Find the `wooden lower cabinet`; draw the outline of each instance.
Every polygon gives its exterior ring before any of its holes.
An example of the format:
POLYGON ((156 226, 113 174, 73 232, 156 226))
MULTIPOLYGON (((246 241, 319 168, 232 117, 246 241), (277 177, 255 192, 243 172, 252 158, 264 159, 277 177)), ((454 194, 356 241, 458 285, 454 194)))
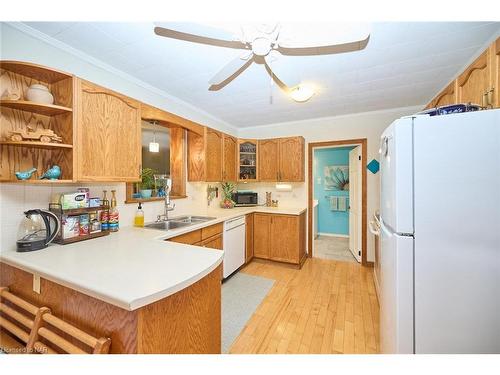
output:
POLYGON ((246 233, 245 256, 245 263, 246 263, 250 262, 254 255, 254 214, 247 214, 246 217, 246 233))
POLYGON ((40 293, 36 293, 32 290, 33 280, 32 274, 0 262, 0 285, 9 287, 12 293, 37 306, 48 306, 54 314, 80 329, 96 337, 111 337, 110 353, 159 354, 214 354, 221 353, 221 284, 220 277, 222 265, 195 283, 172 295, 132 311, 128 311, 43 278, 40 279, 40 293))
POLYGON ((253 238, 254 250, 254 257, 258 258, 269 259, 270 237, 270 231, 271 215, 266 214, 254 213, 254 234, 253 238))
POLYGON ((306 252, 306 238, 305 233, 306 227, 305 212, 299 215, 266 214, 254 213, 254 257, 299 265, 305 260, 306 252))
POLYGON ((223 248, 223 223, 219 223, 207 227, 189 232, 166 240, 168 241, 182 243, 222 250, 223 248))
POLYGON ((195 245, 213 249, 223 250, 223 237, 222 233, 214 236, 195 244, 195 245))

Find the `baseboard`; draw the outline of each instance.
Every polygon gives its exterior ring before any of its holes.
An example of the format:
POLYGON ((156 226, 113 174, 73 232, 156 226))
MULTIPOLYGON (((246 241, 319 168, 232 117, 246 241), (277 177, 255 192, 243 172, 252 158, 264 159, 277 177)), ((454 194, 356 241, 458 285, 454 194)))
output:
POLYGON ((318 235, 319 236, 325 236, 334 237, 345 238, 349 238, 349 235, 338 234, 328 233, 323 233, 319 232, 318 235))

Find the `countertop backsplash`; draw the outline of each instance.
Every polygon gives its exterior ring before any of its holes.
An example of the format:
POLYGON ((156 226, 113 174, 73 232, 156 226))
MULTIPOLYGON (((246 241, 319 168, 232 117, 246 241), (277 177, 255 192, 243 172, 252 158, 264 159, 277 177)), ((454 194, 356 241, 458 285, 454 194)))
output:
MULTIPOLYGON (((52 194, 75 191, 80 187, 89 187, 91 197, 103 197, 103 190, 108 190, 107 197, 111 199, 111 190, 116 190, 117 205, 119 212, 120 227, 132 226, 135 213, 137 209, 137 204, 125 204, 126 188, 125 183, 105 184, 91 183, 56 185, 37 185, 0 183, 0 249, 11 248, 17 239, 18 228, 24 211, 34 208, 47 209, 52 194)), ((169 212, 170 217, 189 214, 207 207, 206 192, 207 183, 186 183, 187 198, 172 200, 176 205, 174 211, 169 212)), ((143 209, 145 213, 145 222, 150 222, 155 220, 158 214, 163 214, 164 201, 143 202, 143 209)), ((212 205, 219 204, 217 199, 210 204, 212 205)))

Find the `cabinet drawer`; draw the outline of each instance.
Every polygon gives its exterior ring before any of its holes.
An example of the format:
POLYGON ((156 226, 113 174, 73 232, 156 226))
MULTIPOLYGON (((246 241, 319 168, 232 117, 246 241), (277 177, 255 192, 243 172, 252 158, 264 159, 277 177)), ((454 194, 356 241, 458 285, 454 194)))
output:
POLYGON ((223 223, 219 223, 214 225, 207 227, 201 229, 201 240, 204 240, 216 235, 222 233, 223 229, 223 223))
POLYGON ((187 244, 195 244, 201 241, 202 239, 202 235, 201 230, 196 230, 191 232, 187 233, 168 239, 167 241, 182 243, 187 244))

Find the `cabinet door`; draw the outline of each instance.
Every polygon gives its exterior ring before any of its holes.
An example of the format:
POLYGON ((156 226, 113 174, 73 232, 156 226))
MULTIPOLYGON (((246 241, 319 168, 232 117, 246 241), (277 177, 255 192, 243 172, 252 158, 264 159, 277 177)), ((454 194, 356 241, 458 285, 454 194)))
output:
POLYGON ((456 85, 457 81, 455 80, 450 84, 440 93, 435 98, 432 103, 432 107, 437 107, 441 106, 454 104, 458 103, 458 99, 456 94, 456 85))
POLYGON ((220 234, 215 236, 201 242, 199 246, 200 246, 213 249, 217 249, 222 250, 223 248, 223 238, 222 234, 220 234))
POLYGON ((488 56, 488 50, 486 50, 458 77, 458 101, 461 103, 471 103, 486 106, 486 97, 485 95, 488 90, 490 82, 490 66, 488 56))
POLYGON ((278 181, 279 163, 279 139, 270 139, 266 140, 259 140, 259 167, 259 181, 278 181))
POLYGON ((85 81, 80 80, 77 129, 78 175, 78 181, 127 181, 132 182, 140 180, 141 141, 141 116, 139 103, 129 98, 85 81))
POLYGON ((271 216, 269 215, 260 214, 256 213, 254 216, 254 256, 259 258, 269 259, 270 237, 270 224, 271 216))
POLYGON ((270 259, 278 261, 293 263, 298 264, 299 262, 299 235, 298 216, 280 215, 271 215, 270 245, 270 259))
POLYGON ((237 170, 236 166, 237 160, 237 139, 224 133, 223 140, 224 145, 223 160, 223 181, 228 181, 235 182, 237 179, 237 170))
POLYGON ((304 168, 305 170, 304 162, 304 138, 300 137, 291 137, 289 138, 281 138, 279 141, 279 168, 278 181, 293 182, 299 182, 304 181, 304 168))
POLYGON ((206 128, 205 139, 205 157, 206 181, 213 182, 218 182, 222 181, 222 168, 223 150, 222 133, 218 131, 208 128, 206 128))
POLYGON ((246 252, 245 261, 247 263, 253 258, 254 254, 254 223, 253 219, 254 215, 252 214, 247 214, 246 217, 246 244, 245 248, 246 252))
POLYGON ((491 88, 489 94, 489 101, 493 108, 500 108, 500 37, 493 43, 492 47, 492 61, 491 65, 492 71, 492 83, 491 88))

